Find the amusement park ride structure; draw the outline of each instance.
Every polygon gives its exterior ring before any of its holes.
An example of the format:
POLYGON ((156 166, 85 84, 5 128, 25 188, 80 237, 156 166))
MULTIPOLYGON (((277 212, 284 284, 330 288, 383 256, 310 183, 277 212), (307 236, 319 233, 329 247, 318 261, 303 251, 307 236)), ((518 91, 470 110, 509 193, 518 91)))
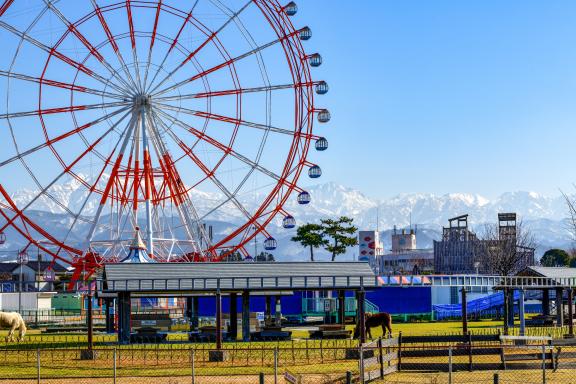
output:
POLYGON ((249 256, 245 246, 260 233, 266 250, 274 250, 278 244, 265 228, 280 214, 283 228, 294 228, 297 220, 283 208, 291 195, 296 194, 298 204, 309 204, 311 195, 296 184, 305 169, 311 179, 322 176, 321 168, 308 160, 311 143, 318 152, 328 149, 328 140, 312 133, 314 122, 327 123, 331 117, 328 110, 314 106, 314 97, 329 92, 326 81, 313 81, 310 68, 322 65, 322 56, 304 52, 303 42, 312 38, 310 27, 296 29, 289 18, 299 10, 293 1, 283 7, 275 0, 226 1, 222 0, 199 0, 188 2, 169 0, 139 1, 72 0, 24 2, 0 0, 0 33, 4 58, 0 60, 0 77, 3 102, 0 113, 0 245, 6 244, 8 235, 25 241, 21 253, 32 247, 75 269, 73 280, 87 278, 106 262, 119 262, 127 258, 135 235, 141 229, 148 260, 159 262, 221 261, 234 252, 249 256), (206 224, 211 220, 217 221, 221 212, 234 212, 240 219, 214 239, 206 224), (57 189, 65 182, 74 182, 76 202, 62 201, 57 189), (41 207, 50 204, 58 221, 48 227, 39 222, 41 207), (13 198, 18 188, 34 189, 27 199, 13 198), (242 198, 250 194, 260 199, 254 208, 249 208, 242 198), (215 191, 199 208, 198 192, 215 191))

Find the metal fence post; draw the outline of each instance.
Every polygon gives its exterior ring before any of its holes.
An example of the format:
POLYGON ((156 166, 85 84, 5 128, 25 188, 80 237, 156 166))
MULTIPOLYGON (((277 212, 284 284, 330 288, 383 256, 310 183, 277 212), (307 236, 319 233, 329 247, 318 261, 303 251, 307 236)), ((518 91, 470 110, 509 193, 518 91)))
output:
POLYGON ((263 372, 260 372, 259 375, 259 382, 260 384, 264 384, 265 382, 265 377, 263 372))
POLYGON ((359 382, 363 384, 365 382, 364 367, 364 348, 362 344, 361 344, 359 348, 359 366, 360 378, 359 382))
POLYGON ((448 384, 452 384, 452 348, 450 345, 448 352, 448 356, 449 360, 448 365, 448 384))
POLYGON ((352 373, 349 371, 347 371, 346 374, 346 384, 352 384, 352 373))
POLYGON ((494 373, 493 380, 493 384, 499 384, 499 375, 498 373, 494 373))
POLYGON ((195 350, 193 349, 191 349, 191 357, 190 355, 191 361, 191 383, 194 384, 195 384, 195 350))
POLYGON ((113 350, 113 384, 116 384, 117 372, 117 350, 115 347, 113 350))
POLYGON ((546 346, 544 345, 542 345, 542 383, 545 384, 546 384, 546 346))
POLYGON ((274 384, 277 384, 278 380, 278 347, 275 347, 274 350, 274 384))
POLYGON ((40 384, 41 380, 41 364, 40 353, 40 349, 37 349, 37 384, 40 384))

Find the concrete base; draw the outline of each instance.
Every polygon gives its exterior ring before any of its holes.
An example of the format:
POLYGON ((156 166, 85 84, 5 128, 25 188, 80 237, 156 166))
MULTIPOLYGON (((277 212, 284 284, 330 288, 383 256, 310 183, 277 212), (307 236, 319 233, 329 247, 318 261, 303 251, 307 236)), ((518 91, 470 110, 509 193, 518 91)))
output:
POLYGON ((80 357, 81 360, 95 360, 97 357, 97 352, 93 350, 81 350, 80 357))
POLYGON ((219 350, 215 350, 213 351, 209 351, 209 362, 222 362, 226 360, 226 355, 227 355, 226 351, 219 350))
MULTIPOLYGON (((350 360, 359 360, 360 356, 360 350, 357 348, 347 348, 345 354, 345 359, 350 360)), ((373 348, 368 350, 364 350, 363 353, 363 358, 365 359, 369 358, 374 357, 374 352, 373 348)))

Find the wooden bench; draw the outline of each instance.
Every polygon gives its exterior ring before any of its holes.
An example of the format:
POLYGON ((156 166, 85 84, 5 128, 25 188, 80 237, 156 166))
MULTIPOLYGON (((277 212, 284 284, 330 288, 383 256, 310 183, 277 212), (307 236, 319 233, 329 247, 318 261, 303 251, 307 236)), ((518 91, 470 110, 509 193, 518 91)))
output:
POLYGON ((320 325, 318 330, 309 331, 309 339, 346 339, 350 338, 352 330, 346 330, 344 326, 340 324, 323 324, 325 325, 320 325))
POLYGON ((152 343, 159 343, 167 341, 167 334, 158 332, 158 329, 150 327, 144 327, 142 328, 136 329, 136 333, 132 333, 130 336, 130 342, 135 344, 152 343))

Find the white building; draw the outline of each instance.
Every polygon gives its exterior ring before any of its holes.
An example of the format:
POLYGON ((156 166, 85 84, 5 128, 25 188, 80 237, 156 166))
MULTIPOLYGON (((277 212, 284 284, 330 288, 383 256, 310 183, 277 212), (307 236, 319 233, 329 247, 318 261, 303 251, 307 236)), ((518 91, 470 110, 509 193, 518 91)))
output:
POLYGON ((359 254, 358 261, 368 261, 373 269, 378 273, 378 267, 380 263, 380 260, 384 253, 383 245, 380 241, 379 236, 379 231, 359 231, 358 237, 359 249, 359 254))

